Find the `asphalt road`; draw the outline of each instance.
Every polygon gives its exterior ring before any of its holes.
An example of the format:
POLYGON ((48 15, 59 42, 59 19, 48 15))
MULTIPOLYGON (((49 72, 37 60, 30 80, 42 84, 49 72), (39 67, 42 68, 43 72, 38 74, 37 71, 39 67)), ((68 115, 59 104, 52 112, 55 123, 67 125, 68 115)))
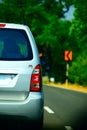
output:
POLYGON ((60 88, 57 88, 48 86, 44 86, 43 88, 44 92, 44 130, 47 129, 51 129, 56 130, 54 129, 61 130, 87 130, 87 94, 85 93, 78 92, 64 89, 60 88))

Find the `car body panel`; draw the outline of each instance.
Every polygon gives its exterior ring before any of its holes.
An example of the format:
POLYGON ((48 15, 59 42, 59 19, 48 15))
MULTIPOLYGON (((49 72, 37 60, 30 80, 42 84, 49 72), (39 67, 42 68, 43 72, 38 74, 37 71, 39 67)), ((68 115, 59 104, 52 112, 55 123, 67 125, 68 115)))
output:
POLYGON ((26 118, 27 121, 28 119, 32 121, 35 120, 40 120, 42 118, 43 110, 43 99, 42 95, 44 94, 38 93, 33 93, 31 92, 27 98, 23 101, 0 101, 0 115, 3 115, 1 114, 5 115, 22 117, 26 118))

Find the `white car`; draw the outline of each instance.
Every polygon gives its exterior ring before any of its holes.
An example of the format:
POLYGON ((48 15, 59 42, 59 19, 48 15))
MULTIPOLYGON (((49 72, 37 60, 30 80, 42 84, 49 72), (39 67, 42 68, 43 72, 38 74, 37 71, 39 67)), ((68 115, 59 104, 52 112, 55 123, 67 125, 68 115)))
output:
POLYGON ((44 97, 42 85, 42 81, 41 68, 40 60, 37 47, 35 41, 31 32, 28 26, 26 25, 17 24, 5 23, 0 23, 0 115, 3 116, 10 116, 14 118, 15 117, 21 117, 17 119, 23 119, 29 122, 33 122, 33 124, 35 123, 38 127, 42 127, 43 123, 43 113, 44 97))

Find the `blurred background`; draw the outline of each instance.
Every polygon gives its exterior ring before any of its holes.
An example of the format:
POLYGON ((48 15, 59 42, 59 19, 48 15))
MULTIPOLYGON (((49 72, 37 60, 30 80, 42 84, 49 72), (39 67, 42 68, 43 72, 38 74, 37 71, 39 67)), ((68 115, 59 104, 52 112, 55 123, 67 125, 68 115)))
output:
POLYGON ((76 0, 71 0, 73 1, 67 0, 17 0, 0 0, 0 22, 5 22, 18 23, 27 24, 30 28, 35 38, 38 48, 42 66, 42 75, 48 77, 49 81, 65 83, 66 79, 71 83, 75 83, 79 84, 83 86, 87 86, 87 32, 87 1, 85 0, 79 0, 79 2, 76 0), (71 51, 72 55, 70 57, 70 53, 71 51), (69 51, 66 53, 65 55, 65 51, 69 51))

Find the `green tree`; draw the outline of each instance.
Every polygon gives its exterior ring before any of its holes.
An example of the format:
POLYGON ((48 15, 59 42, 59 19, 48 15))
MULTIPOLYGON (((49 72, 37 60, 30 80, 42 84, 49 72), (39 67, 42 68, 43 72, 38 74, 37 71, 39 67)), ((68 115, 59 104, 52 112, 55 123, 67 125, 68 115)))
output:
POLYGON ((72 64, 72 66, 69 71, 69 76, 70 74, 69 79, 69 81, 73 83, 78 83, 78 84, 86 86, 87 84, 87 55, 86 57, 87 53, 87 50, 86 50, 82 52, 72 64))
MULTIPOLYGON (((87 10, 87 1, 85 0, 81 1, 83 0, 79 0, 79 3, 77 0, 73 0, 71 4, 74 4, 75 10, 74 17, 75 17, 70 28, 69 35, 70 40, 71 38, 71 44, 73 48, 73 52, 74 54, 72 66, 70 68, 69 76, 69 80, 74 83, 74 82, 82 85, 87 85, 87 58, 87 36, 86 32, 87 28, 87 14, 86 16, 87 10), (73 39, 74 37, 74 41, 73 43, 73 39)), ((69 0, 65 0, 65 1, 70 2, 69 0)))

